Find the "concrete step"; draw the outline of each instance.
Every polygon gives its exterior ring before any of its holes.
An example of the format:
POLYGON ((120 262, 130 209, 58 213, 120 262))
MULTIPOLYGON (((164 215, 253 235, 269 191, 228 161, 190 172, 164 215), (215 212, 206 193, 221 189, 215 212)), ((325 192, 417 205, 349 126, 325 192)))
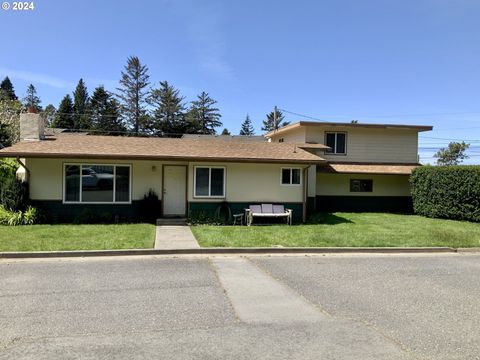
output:
POLYGON ((166 225, 186 225, 187 223, 186 218, 158 218, 156 222, 157 226, 166 225))

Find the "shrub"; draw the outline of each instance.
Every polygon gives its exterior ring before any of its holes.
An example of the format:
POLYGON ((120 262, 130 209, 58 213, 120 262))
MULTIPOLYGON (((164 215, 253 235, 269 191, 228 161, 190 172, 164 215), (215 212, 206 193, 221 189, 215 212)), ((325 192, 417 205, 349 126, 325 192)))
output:
POLYGON ((215 216, 212 212, 204 211, 191 211, 187 220, 190 225, 226 225, 226 221, 225 217, 219 216, 215 216))
POLYGON ((28 204, 28 187, 26 183, 19 179, 14 176, 12 177, 8 177, 5 182, 1 184, 0 193, 0 204, 4 206, 7 210, 14 211, 23 211, 27 208, 28 204))
POLYGON ((140 208, 140 220, 151 223, 155 223, 160 214, 160 203, 157 195, 151 188, 141 201, 140 208))
POLYGON ((113 223, 115 218, 112 214, 108 212, 104 212, 100 214, 98 214, 87 208, 86 208, 74 216, 73 223, 76 224, 106 224, 113 223))
POLYGON ((19 225, 32 225, 38 222, 39 218, 38 210, 35 208, 29 206, 25 212, 19 211, 10 211, 6 209, 2 206, 0 206, 0 225, 18 226, 19 225))
POLYGON ((415 169, 410 178, 414 211, 420 215, 435 218, 442 218, 480 222, 480 166, 426 166, 415 169))

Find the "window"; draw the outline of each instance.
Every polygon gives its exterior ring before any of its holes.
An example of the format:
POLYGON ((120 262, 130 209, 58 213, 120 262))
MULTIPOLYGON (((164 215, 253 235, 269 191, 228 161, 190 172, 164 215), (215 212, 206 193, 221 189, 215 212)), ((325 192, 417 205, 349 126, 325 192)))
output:
POLYGON ((350 192, 372 192, 373 190, 373 180, 369 179, 368 180, 360 179, 351 179, 350 182, 350 192))
POLYGON ((330 149, 325 150, 326 153, 331 154, 346 154, 346 133, 340 132, 328 132, 325 136, 325 143, 330 149))
POLYGON ((280 138, 279 141, 279 143, 283 143, 284 142, 284 138, 280 138))
POLYGON ((110 165, 88 164, 66 164, 64 167, 64 202, 75 203, 130 203, 130 177, 130 165, 110 165))
POLYGON ((300 185, 301 183, 301 169, 299 168, 282 168, 281 173, 281 184, 284 185, 300 185))
POLYGON ((225 168, 221 167, 195 167, 194 186, 195 193, 194 197, 225 197, 225 168))

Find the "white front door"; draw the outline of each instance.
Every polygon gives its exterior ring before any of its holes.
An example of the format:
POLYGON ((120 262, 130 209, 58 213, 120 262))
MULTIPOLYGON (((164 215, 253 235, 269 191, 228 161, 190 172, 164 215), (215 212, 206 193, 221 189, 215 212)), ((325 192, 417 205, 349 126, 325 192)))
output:
POLYGON ((164 168, 163 201, 163 216, 186 216, 186 186, 187 166, 180 166, 166 165, 164 168))

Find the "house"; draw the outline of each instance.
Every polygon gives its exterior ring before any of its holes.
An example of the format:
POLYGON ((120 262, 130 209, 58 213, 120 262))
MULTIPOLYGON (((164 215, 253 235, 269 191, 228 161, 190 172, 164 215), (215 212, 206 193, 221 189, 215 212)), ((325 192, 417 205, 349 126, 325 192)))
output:
POLYGON ((267 135, 269 141, 251 141, 213 139, 189 137, 183 138, 162 138, 95 136, 71 133, 45 134, 40 115, 27 113, 20 116, 21 141, 14 145, 0 150, 0 157, 15 157, 25 169, 32 202, 54 215, 58 221, 71 221, 78 214, 87 209, 97 214, 109 213, 122 218, 136 220, 141 212, 142 199, 152 189, 159 199, 157 217, 184 216, 200 211, 213 213, 221 203, 227 202, 233 213, 241 213, 249 204, 268 203, 283 204, 293 210, 294 221, 304 221, 308 210, 352 209, 361 210, 401 210, 411 206, 408 175, 418 164, 418 132, 432 129, 425 126, 353 124, 301 122, 287 126, 267 135))
POLYGON ((319 211, 381 211, 404 212, 412 211, 412 205, 409 181, 409 176, 414 168, 419 167, 418 148, 418 132, 433 130, 432 126, 327 122, 300 121, 271 132, 266 135, 273 143, 300 143, 326 145, 328 149, 320 149, 314 152, 327 161, 310 167, 307 172, 307 200, 309 209, 319 211))
POLYGON ((309 144, 272 143, 265 141, 251 141, 185 138, 159 138, 80 135, 73 133, 57 133, 46 137, 40 115, 27 113, 20 116, 21 141, 0 151, 0 157, 15 157, 25 167, 31 201, 55 216, 58 221, 71 221, 78 214, 87 209, 99 215, 109 213, 125 219, 136 219, 141 211, 142 200, 151 188, 157 195, 159 200, 157 217, 182 216, 198 211, 214 212, 221 202, 228 202, 233 213, 240 213, 251 204, 264 202, 282 204, 293 210, 294 220, 301 221, 306 215, 306 171, 310 166, 325 163, 324 159, 308 150, 309 144))

